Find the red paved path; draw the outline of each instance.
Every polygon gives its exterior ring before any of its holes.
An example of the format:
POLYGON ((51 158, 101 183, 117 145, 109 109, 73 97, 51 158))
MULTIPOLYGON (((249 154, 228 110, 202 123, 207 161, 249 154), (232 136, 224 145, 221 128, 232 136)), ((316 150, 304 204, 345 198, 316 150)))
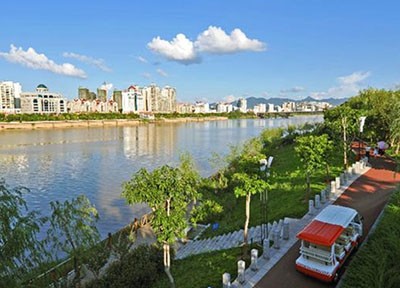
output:
MULTIPOLYGON (((368 233, 371 227, 387 202, 391 193, 400 181, 400 173, 394 174, 395 164, 386 158, 371 159, 373 168, 358 178, 341 196, 335 203, 341 205, 355 208, 364 218, 364 236, 368 233)), ((295 270, 295 261, 299 254, 300 241, 297 241, 295 244, 285 255, 260 281, 255 287, 290 288, 336 287, 334 284, 327 284, 306 276, 300 273, 295 270)))

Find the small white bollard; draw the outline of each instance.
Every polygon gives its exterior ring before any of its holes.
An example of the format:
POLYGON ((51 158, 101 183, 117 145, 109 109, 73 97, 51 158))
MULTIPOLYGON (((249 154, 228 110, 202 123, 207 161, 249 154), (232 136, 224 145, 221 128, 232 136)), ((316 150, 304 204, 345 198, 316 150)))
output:
POLYGON ((358 174, 357 170, 356 165, 354 162, 352 165, 352 173, 353 175, 357 175, 358 174))
POLYGON ((331 194, 335 194, 336 192, 336 181, 331 181, 331 187, 330 188, 331 194))
POLYGON ((340 177, 335 177, 335 179, 336 187, 335 185, 336 190, 340 189, 341 184, 340 177))
POLYGON ((316 194, 315 197, 315 207, 316 209, 320 209, 321 208, 320 195, 316 194))
POLYGON ((224 273, 222 276, 223 288, 230 288, 231 286, 231 275, 228 273, 224 273))
POLYGON ((327 203, 326 202, 326 190, 322 190, 320 193, 321 197, 320 197, 322 205, 323 204, 327 203))
POLYGON ((271 259, 270 258, 270 240, 268 239, 264 239, 263 242, 263 258, 267 260, 271 259))
POLYGON ((276 249, 280 249, 280 232, 278 230, 274 230, 273 232, 274 236, 274 238, 273 236, 274 242, 273 247, 276 249))
POLYGON ((289 223, 285 221, 284 220, 283 227, 283 237, 281 237, 285 240, 289 240, 289 223))
POLYGON ((314 213, 314 202, 313 200, 309 200, 309 210, 308 214, 311 215, 315 214, 314 213))
POLYGON ((353 171, 352 167, 348 167, 347 170, 348 180, 350 180, 351 179, 353 175, 353 171))
POLYGON ((237 278, 238 282, 242 284, 245 283, 245 261, 241 260, 239 260, 237 264, 238 266, 238 274, 237 278))
POLYGON ((341 182, 343 186, 347 184, 347 177, 346 172, 344 172, 340 174, 341 182))
POLYGON ((256 249, 252 249, 251 252, 251 260, 250 269, 253 271, 257 271, 258 269, 258 250, 256 249))

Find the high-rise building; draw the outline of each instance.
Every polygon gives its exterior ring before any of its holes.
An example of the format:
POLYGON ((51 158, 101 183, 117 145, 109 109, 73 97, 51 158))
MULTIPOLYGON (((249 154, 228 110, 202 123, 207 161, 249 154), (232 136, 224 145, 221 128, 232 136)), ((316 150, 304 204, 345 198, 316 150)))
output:
POLYGON ((83 87, 79 87, 78 90, 78 95, 79 99, 84 100, 90 100, 90 92, 88 88, 83 87))
POLYGON ((20 107, 20 97, 21 91, 22 89, 20 84, 15 82, 9 81, 3 81, 1 82, 0 83, 0 112, 7 113, 15 113, 19 111, 20 107))
POLYGON ((168 86, 165 86, 161 91, 161 95, 159 103, 159 111, 161 112, 168 113, 175 112, 176 110, 176 89, 172 87, 168 86))
POLYGON ((101 101, 106 102, 107 100, 107 90, 101 87, 97 89, 97 99, 99 99, 101 101))
POLYGON ((39 84, 37 87, 35 92, 21 92, 21 112, 24 113, 67 113, 67 106, 66 108, 67 101, 62 95, 58 93, 50 92, 47 87, 43 84, 39 84))
POLYGON ((245 113, 247 112, 247 100, 243 98, 239 98, 238 100, 237 107, 239 108, 240 112, 245 113))
POLYGON ((120 110, 122 111, 122 91, 120 90, 115 90, 113 91, 112 100, 117 103, 120 110))

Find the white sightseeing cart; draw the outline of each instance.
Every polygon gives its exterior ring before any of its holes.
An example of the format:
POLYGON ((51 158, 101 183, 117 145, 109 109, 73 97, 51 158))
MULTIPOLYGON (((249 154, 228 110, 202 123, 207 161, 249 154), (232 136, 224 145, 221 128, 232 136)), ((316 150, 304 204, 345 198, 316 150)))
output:
POLYGON ((296 269, 305 274, 326 282, 334 282, 338 280, 338 271, 352 251, 359 245, 363 233, 362 218, 357 211, 351 208, 335 205, 330 205, 323 209, 297 236, 301 240, 300 255, 296 261, 296 269))

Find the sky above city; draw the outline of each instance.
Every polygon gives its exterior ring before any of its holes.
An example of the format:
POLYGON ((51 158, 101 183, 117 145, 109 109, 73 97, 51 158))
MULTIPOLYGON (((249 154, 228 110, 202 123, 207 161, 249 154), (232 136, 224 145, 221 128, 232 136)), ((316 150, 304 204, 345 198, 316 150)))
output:
POLYGON ((61 93, 68 99, 77 98, 78 87, 82 86, 94 91, 105 83, 110 92, 115 89, 123 90, 132 85, 146 86, 152 83, 162 87, 168 85, 176 88, 178 102, 205 101, 209 102, 234 100, 241 97, 284 97, 300 99, 310 96, 320 99, 349 97, 356 95, 359 90, 369 88, 399 89, 400 85, 400 1, 387 1, 354 0, 342 1, 310 0, 212 0, 190 1, 186 0, 106 1, 43 1, 15 0, 2 2, 2 14, 0 18, 0 80, 20 82, 23 91, 34 91, 38 84, 43 83, 52 91, 61 93))

